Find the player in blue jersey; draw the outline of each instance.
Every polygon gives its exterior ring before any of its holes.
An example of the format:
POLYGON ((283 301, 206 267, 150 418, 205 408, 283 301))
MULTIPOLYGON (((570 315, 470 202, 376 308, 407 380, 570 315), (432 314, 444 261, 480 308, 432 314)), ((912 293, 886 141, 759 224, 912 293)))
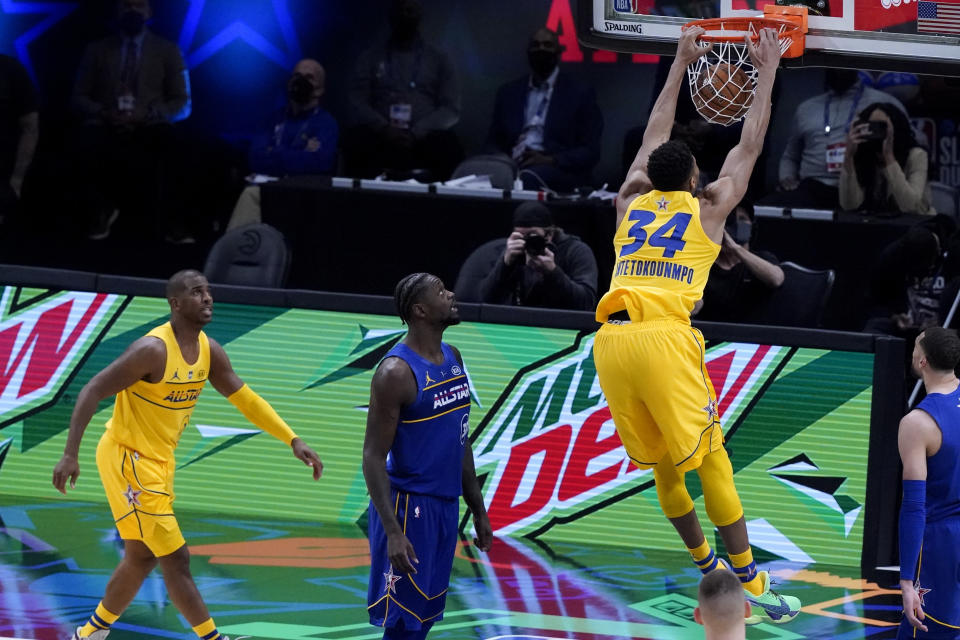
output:
POLYGON ((916 338, 911 367, 923 382, 928 395, 900 422, 898 444, 903 465, 903 497, 899 523, 901 587, 905 616, 898 630, 898 638, 960 638, 960 388, 955 371, 960 361, 960 338, 955 331, 936 327, 927 329, 916 338))
POLYGON ((459 498, 461 493, 473 516, 477 536, 473 543, 484 552, 490 549, 492 532, 475 471, 472 449, 469 440, 470 386, 459 350, 441 341, 445 329, 460 322, 454 294, 436 276, 420 272, 403 278, 395 289, 395 299, 400 319, 410 327, 405 338, 387 354, 373 376, 361 468, 371 497, 368 534, 371 553, 371 570, 368 591, 368 610, 371 624, 385 628, 383 639, 422 640, 433 624, 442 618, 458 533, 459 498))

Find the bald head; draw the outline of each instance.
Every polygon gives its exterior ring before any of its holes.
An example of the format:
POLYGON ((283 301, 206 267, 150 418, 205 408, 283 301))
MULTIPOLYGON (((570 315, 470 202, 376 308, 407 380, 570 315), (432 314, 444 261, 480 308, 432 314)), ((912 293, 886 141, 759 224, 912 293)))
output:
POLYGON ((742 584, 737 576, 729 570, 723 569, 713 571, 704 577, 700 584, 698 594, 698 606, 695 612, 695 618, 706 628, 707 638, 723 636, 730 637, 732 633, 744 638, 746 602, 742 584))
POLYGON ((318 106, 321 98, 325 91, 325 71, 322 65, 316 60, 307 58, 299 61, 295 66, 288 81, 287 88, 290 105, 295 113, 311 110, 318 106))
POLYGON ((545 27, 542 27, 537 29, 531 37, 531 44, 552 43, 554 49, 559 50, 559 38, 556 32, 545 27))
POLYGON ((300 74, 310 79, 314 86, 320 88, 321 94, 325 86, 325 68, 315 59, 306 58, 298 62, 293 69, 293 74, 300 74))
POLYGON ((168 280, 166 286, 166 298, 175 298, 181 296, 193 283, 197 277, 205 279, 204 275, 200 271, 193 269, 187 269, 176 272, 168 280))

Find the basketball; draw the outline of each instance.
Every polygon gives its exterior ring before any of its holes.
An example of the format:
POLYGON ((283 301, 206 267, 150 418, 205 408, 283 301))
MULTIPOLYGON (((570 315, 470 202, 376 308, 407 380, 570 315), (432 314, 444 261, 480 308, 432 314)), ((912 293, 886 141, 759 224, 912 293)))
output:
POLYGON ((750 77, 745 71, 728 63, 706 64, 697 76, 695 89, 692 95, 697 110, 708 120, 717 124, 728 125, 741 119, 752 104, 753 94, 750 77))

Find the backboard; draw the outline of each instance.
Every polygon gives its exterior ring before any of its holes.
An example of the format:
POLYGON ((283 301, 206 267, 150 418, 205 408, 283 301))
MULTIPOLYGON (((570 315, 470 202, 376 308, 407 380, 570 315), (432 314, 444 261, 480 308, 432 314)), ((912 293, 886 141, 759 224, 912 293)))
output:
MULTIPOLYGON (((960 0, 805 0, 809 13, 805 53, 801 57, 782 60, 785 67, 806 66, 847 68, 882 71, 902 71, 922 74, 960 76, 960 0)), ((578 38, 585 45, 597 48, 636 53, 673 54, 683 25, 692 20, 739 15, 762 16, 766 4, 801 4, 790 0, 774 2, 767 0, 578 0, 578 38)))

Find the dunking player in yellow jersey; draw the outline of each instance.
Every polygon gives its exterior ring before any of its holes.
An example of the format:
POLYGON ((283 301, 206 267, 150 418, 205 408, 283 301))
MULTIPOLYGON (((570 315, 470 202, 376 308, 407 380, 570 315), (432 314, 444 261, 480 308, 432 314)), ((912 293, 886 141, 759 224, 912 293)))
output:
POLYGON ((721 565, 705 538, 684 481, 684 473, 696 468, 702 483, 707 513, 722 535, 734 571, 743 583, 753 613, 746 622, 787 622, 799 613, 799 600, 770 592, 768 572, 758 572, 750 550, 743 510, 733 482, 732 467, 724 447, 715 393, 705 366, 703 336, 690 325, 690 312, 701 296, 711 266, 719 252, 726 217, 744 195, 769 122, 771 93, 780 53, 775 32, 763 29, 757 44, 746 42, 758 74, 755 96, 744 122, 740 143, 729 152, 717 180, 695 195, 700 173, 694 157, 684 143, 669 141, 677 99, 687 65, 711 49, 696 43, 703 30, 691 27, 682 34, 668 78, 651 112, 642 145, 617 198, 616 264, 609 291, 599 302, 595 319, 603 324, 595 338, 594 355, 600 383, 626 451, 637 467, 653 469, 660 506, 678 531, 697 565, 706 574, 721 565))
POLYGON ((113 414, 96 450, 97 465, 118 530, 125 543, 124 556, 107 585, 105 595, 86 623, 75 631, 73 638, 102 639, 133 599, 148 573, 159 563, 171 601, 202 640, 230 640, 219 634, 189 572, 189 552, 173 512, 174 449, 207 380, 254 424, 290 446, 295 456, 313 469, 314 480, 319 479, 323 465, 315 452, 303 442, 263 399, 250 389, 235 373, 223 348, 201 330, 212 318, 212 299, 206 278, 198 271, 186 270, 173 275, 166 286, 172 319, 133 343, 122 355, 91 379, 77 397, 64 454, 53 472, 53 485, 64 494, 68 478, 73 488, 80 472, 77 457, 82 436, 100 401, 116 395, 113 414))

